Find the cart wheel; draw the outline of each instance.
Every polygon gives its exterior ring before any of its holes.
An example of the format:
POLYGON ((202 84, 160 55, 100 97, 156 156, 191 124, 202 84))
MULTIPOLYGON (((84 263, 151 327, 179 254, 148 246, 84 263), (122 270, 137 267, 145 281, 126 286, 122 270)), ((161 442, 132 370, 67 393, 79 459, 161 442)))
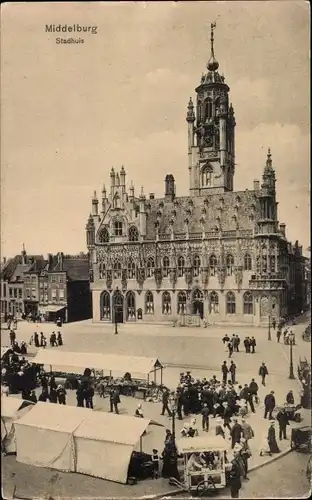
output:
POLYGON ((212 491, 216 489, 216 487, 213 481, 209 481, 208 479, 208 483, 204 481, 200 482, 197 486, 196 490, 197 496, 202 497, 207 493, 212 491))

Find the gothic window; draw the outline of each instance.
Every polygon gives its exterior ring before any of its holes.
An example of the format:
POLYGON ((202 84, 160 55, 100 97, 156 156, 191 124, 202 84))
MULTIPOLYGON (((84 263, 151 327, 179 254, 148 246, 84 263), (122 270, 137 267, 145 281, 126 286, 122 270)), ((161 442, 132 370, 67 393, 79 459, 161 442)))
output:
POLYGON ((230 276, 233 274, 234 266, 234 258, 231 254, 227 255, 226 261, 227 275, 230 276))
POLYGON ((202 185, 207 187, 211 187, 212 186, 213 176, 213 171, 211 166, 206 166, 208 167, 204 167, 202 171, 202 185))
POLYGON ((169 273, 170 263, 169 257, 165 256, 163 259, 163 275, 164 277, 168 277, 169 273))
POLYGON ((105 279, 105 276, 106 272, 105 274, 106 269, 105 268, 105 264, 104 262, 100 262, 99 267, 99 279, 105 279))
POLYGON ((210 274, 211 276, 215 276, 216 275, 217 265, 217 259, 215 255, 214 254, 210 256, 209 261, 210 274))
POLYGON ((147 277, 153 277, 155 268, 155 263, 153 258, 151 257, 149 257, 147 263, 147 277))
POLYGON ((145 297, 145 313, 148 314, 154 314, 154 302, 153 295, 151 291, 147 291, 145 297))
POLYGON ((253 298, 251 293, 249 292, 245 292, 243 298, 243 306, 244 314, 253 314, 253 298))
POLYGON ((122 222, 120 221, 115 221, 114 224, 114 235, 117 236, 122 236, 122 222))
POLYGON ((129 241, 138 241, 138 231, 136 227, 135 226, 131 226, 129 230, 129 241))
POLYGON ((120 279, 122 274, 122 266, 120 261, 118 260, 117 259, 114 263, 113 269, 114 273, 114 279, 120 279))
POLYGON ((247 253, 246 255, 245 253, 244 260, 244 270, 249 271, 253 270, 252 269, 252 261, 251 256, 247 253))
POLYGON ((236 303, 235 296, 233 292, 228 292, 226 296, 226 313, 229 314, 235 314, 236 312, 236 303))
POLYGON ((275 273, 275 269, 276 261, 275 255, 271 255, 270 258, 270 269, 271 273, 275 273))
POLYGON ((193 275, 196 277, 198 277, 200 273, 200 269, 201 263, 199 256, 195 256, 193 260, 193 275))
POLYGON ((177 313, 180 314, 185 314, 186 312, 186 303, 187 299, 186 294, 185 292, 179 292, 177 298, 177 313))
POLYGON ((134 320, 135 318, 135 297, 134 292, 130 291, 129 291, 126 298, 127 308, 127 319, 130 320, 134 320))
POLYGON ((218 295, 214 290, 210 295, 210 313, 213 314, 218 314, 219 312, 219 300, 218 295))
POLYGON ((210 98, 206 98, 208 99, 205 99, 204 106, 203 120, 204 122, 208 120, 208 119, 212 117, 212 102, 210 98))
POLYGON ((203 293, 200 291, 202 290, 196 289, 193 295, 193 299, 194 301, 198 300, 202 300, 203 298, 203 293))
POLYGON ((171 297, 169 292, 164 292, 162 296, 162 313, 165 315, 170 315, 171 313, 171 297))
POLYGON ((120 209, 121 207, 121 202, 120 198, 118 194, 116 194, 116 196, 114 198, 113 204, 114 208, 120 209))
POLYGON ((104 228, 99 231, 98 239, 100 243, 105 243, 109 242, 109 233, 107 229, 108 228, 104 228))
POLYGON ((185 265, 185 261, 183 257, 181 255, 178 259, 178 277, 183 277, 184 275, 185 265))
POLYGON ((135 263, 131 258, 128 262, 127 269, 128 279, 134 279, 135 277, 135 272, 136 268, 135 263))
POLYGON ((111 316, 110 298, 110 294, 106 291, 104 291, 101 295, 101 319, 104 320, 110 320, 111 316))

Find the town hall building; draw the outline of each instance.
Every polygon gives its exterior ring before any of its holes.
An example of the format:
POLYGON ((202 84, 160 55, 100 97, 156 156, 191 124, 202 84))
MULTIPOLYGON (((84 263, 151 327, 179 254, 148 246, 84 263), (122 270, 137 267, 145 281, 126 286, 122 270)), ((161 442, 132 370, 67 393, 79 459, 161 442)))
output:
POLYGON ((188 145, 189 196, 176 196, 175 179, 171 173, 166 176, 163 197, 156 199, 154 194, 144 195, 143 187, 138 195, 133 185, 126 187, 126 173, 123 165, 119 172, 111 168, 109 189, 103 188, 100 199, 94 194, 91 213, 86 226, 87 242, 90 258, 90 271, 94 322, 171 322, 178 321, 182 324, 200 324, 202 319, 209 323, 242 323, 259 325, 302 308, 303 294, 304 257, 298 242, 294 245, 287 241, 284 224, 278 221, 278 204, 276 194, 276 178, 270 148, 265 159, 261 183, 255 179, 252 189, 237 192, 233 190, 235 170, 235 113, 229 97, 230 89, 219 71, 219 65, 214 54, 214 24, 211 28, 211 56, 207 64, 207 70, 196 89, 196 103, 189 99, 186 116, 188 145))

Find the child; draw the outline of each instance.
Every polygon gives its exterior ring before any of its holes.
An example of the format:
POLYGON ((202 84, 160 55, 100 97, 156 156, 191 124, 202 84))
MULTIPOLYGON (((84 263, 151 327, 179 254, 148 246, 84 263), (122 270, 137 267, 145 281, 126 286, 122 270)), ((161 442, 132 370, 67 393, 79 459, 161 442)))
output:
POLYGON ((151 459, 153 464, 153 479, 157 479, 159 476, 159 459, 158 450, 156 449, 151 450, 153 451, 151 459))

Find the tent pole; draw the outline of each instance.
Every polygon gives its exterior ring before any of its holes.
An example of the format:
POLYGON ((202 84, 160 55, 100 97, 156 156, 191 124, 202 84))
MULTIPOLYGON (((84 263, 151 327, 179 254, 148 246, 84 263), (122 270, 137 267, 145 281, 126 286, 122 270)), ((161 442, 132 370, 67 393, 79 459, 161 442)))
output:
POLYGON ((142 434, 140 437, 140 451, 142 454, 142 434))
POLYGON ((161 374, 161 385, 163 385, 163 367, 160 368, 161 374))

